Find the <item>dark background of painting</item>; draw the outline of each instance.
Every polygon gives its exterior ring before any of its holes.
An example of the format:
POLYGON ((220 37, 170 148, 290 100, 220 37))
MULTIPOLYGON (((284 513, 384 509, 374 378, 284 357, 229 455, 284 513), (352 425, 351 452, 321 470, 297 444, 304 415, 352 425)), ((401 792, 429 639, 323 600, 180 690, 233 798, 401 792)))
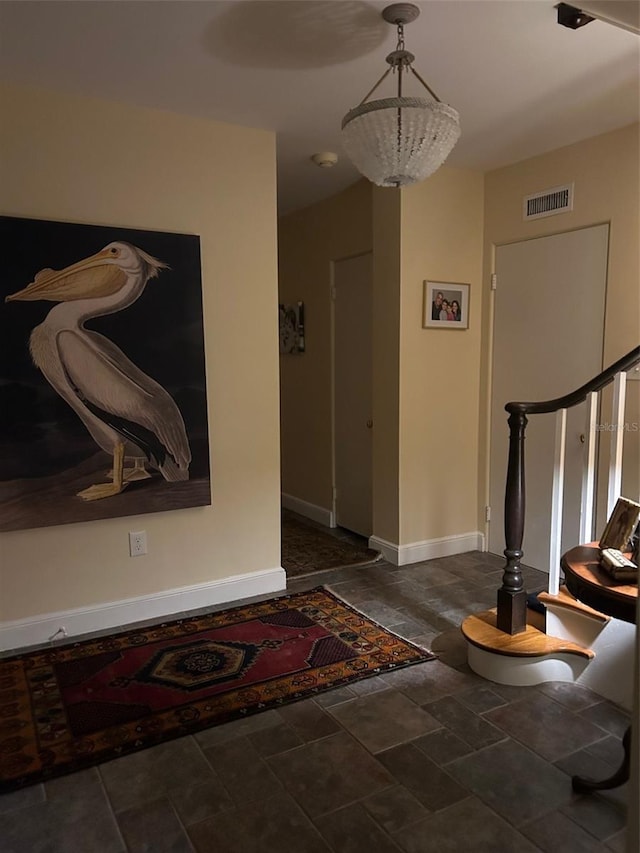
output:
MULTIPOLYGON (((46 301, 4 303, 5 297, 24 288, 42 268, 60 269, 95 253, 114 240, 122 240, 140 248, 170 266, 148 282, 141 296, 133 305, 115 314, 87 321, 86 327, 107 336, 142 370, 162 385, 173 396, 184 418, 193 456, 189 479, 209 479, 209 461, 199 236, 5 217, 0 217, 0 243, 4 260, 3 276, 0 285, 0 335, 2 357, 0 372, 0 482, 47 477, 66 470, 101 452, 73 410, 58 395, 30 360, 29 337, 33 328, 42 322, 55 303, 46 301)), ((111 499, 96 502, 105 506, 111 499)), ((43 519, 43 524, 60 522, 43 519)), ((143 486, 135 484, 141 494, 143 486)))

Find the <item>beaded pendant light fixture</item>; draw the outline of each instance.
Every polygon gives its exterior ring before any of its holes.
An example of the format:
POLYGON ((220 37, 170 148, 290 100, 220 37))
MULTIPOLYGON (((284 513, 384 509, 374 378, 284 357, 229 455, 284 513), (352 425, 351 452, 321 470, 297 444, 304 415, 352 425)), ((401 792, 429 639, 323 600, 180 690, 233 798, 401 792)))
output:
POLYGON ((389 67, 357 107, 347 113, 342 122, 342 139, 345 150, 355 166, 365 177, 378 186, 397 187, 422 181, 435 172, 444 162, 460 137, 459 114, 453 107, 443 103, 413 67, 415 56, 404 48, 404 26, 417 18, 421 11, 412 3, 396 3, 385 8, 382 13, 384 20, 397 27, 397 47, 386 58, 389 67), (403 97, 403 78, 409 71, 416 77, 431 97, 403 97), (391 72, 397 75, 397 96, 370 101, 370 97, 391 72))

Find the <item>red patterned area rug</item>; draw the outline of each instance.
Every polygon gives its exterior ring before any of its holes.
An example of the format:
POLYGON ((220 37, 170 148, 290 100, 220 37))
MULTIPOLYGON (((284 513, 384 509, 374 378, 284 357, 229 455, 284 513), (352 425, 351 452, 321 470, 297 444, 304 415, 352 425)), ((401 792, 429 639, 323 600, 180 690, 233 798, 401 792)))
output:
POLYGON ((9 791, 106 761, 186 734, 295 701, 390 670, 433 659, 433 655, 376 624, 323 587, 306 592, 59 647, 32 652, 0 661, 0 792, 9 791))

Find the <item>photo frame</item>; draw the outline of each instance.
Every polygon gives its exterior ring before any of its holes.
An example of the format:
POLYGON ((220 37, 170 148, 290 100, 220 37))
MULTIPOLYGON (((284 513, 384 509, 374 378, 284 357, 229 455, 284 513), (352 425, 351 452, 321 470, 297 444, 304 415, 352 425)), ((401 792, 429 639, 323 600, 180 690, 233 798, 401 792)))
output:
POLYGON ((624 497, 619 497, 606 525, 599 543, 600 549, 611 548, 625 552, 640 519, 640 504, 624 497))
POLYGON ((469 297, 470 285, 466 283, 459 283, 425 280, 423 284, 423 310, 422 327, 458 330, 467 330, 469 325, 469 297))
POLYGON ((296 303, 288 304, 279 304, 279 350, 280 354, 288 354, 303 353, 305 349, 304 324, 304 304, 301 300, 296 303))

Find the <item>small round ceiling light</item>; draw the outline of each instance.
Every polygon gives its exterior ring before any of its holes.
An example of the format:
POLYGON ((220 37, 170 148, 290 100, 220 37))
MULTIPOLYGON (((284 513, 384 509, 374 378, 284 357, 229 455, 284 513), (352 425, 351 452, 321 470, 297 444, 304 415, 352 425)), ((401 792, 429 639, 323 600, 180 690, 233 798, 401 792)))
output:
POLYGON ((443 103, 413 67, 414 55, 405 49, 404 26, 417 18, 421 11, 412 3, 397 3, 385 8, 382 13, 384 20, 397 27, 397 47, 386 58, 389 67, 360 103, 346 114, 342 122, 342 138, 345 150, 359 172, 376 185, 388 187, 403 186, 424 180, 443 164, 460 137, 459 114, 453 107, 443 103), (367 100, 391 72, 397 75, 397 96, 373 101, 367 100), (422 97, 407 97, 403 95, 403 78, 410 70, 430 95, 430 99, 422 97))
POLYGON ((322 168, 332 168, 338 161, 337 153, 326 151, 316 153, 311 156, 311 160, 318 166, 322 168))

